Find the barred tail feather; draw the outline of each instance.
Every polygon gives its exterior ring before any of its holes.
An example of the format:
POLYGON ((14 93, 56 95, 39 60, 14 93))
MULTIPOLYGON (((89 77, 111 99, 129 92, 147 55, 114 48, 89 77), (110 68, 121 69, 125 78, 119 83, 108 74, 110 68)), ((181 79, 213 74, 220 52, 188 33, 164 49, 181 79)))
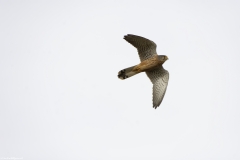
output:
POLYGON ((123 80, 135 75, 139 73, 140 72, 133 71, 133 68, 136 66, 131 66, 133 67, 126 68, 118 72, 118 78, 122 79, 123 80))

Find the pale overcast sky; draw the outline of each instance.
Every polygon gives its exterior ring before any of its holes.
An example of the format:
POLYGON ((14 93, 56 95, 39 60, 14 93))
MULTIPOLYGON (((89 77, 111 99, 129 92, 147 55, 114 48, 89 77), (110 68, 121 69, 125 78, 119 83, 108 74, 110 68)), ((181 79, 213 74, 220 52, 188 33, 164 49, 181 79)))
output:
POLYGON ((62 0, 34 1, 0 0, 0 7, 0 144, 0 159, 13 158, 28 160, 64 160, 68 159, 89 160, 211 160, 235 160, 240 159, 240 61, 240 1, 234 0, 151 0, 146 1, 136 0, 103 1, 91 0, 62 0), (165 62, 164 67, 170 74, 170 79, 165 97, 161 105, 156 110, 152 108, 152 85, 145 72, 123 81, 117 78, 118 71, 124 68, 132 66, 140 62, 136 49, 122 38, 127 34, 136 34, 152 40, 158 45, 157 50, 158 54, 168 56, 169 60, 165 62))

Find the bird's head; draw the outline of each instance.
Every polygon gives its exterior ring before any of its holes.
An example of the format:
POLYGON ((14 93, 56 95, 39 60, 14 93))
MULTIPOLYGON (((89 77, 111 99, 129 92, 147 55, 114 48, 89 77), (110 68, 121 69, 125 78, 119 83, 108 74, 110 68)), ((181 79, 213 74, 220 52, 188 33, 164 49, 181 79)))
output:
POLYGON ((162 65, 167 59, 168 61, 168 57, 165 55, 158 55, 158 59, 162 62, 162 65))

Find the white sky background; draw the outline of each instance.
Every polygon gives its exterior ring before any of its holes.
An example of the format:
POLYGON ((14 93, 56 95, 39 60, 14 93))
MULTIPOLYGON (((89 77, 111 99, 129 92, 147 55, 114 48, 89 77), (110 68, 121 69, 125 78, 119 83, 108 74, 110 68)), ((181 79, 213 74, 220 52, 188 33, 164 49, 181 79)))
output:
POLYGON ((240 99, 239 95, 240 87, 240 67, 239 63, 240 55, 240 2, 236 0, 200 0, 138 1, 123 0, 119 1, 15 1, 1 0, 0 5, 0 130, 0 158, 13 157, 40 160, 44 159, 117 160, 143 160, 147 159, 156 160, 162 159, 169 160, 210 160, 214 159, 223 160, 233 160, 240 159, 240 99), (165 97, 160 107, 155 110, 152 106, 152 84, 144 73, 138 75, 123 81, 117 78, 118 70, 140 63, 137 50, 122 38, 127 34, 136 34, 152 40, 158 45, 157 50, 158 54, 164 54, 170 58, 163 66, 170 72, 170 79, 165 97))

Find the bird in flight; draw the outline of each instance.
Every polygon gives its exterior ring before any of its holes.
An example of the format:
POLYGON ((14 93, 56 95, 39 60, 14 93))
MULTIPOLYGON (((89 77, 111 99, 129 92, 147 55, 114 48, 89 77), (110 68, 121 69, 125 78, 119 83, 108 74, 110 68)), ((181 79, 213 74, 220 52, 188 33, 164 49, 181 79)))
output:
POLYGON ((162 67, 163 63, 169 58, 165 55, 157 55, 156 49, 157 45, 152 41, 143 37, 138 36, 136 35, 129 34, 125 36, 124 35, 124 39, 131 44, 137 49, 141 62, 140 64, 130 67, 124 69, 118 72, 118 78, 122 79, 123 80, 142 72, 146 72, 147 75, 151 81, 153 85, 153 108, 157 108, 161 103, 164 97, 167 88, 169 77, 169 72, 162 67))

